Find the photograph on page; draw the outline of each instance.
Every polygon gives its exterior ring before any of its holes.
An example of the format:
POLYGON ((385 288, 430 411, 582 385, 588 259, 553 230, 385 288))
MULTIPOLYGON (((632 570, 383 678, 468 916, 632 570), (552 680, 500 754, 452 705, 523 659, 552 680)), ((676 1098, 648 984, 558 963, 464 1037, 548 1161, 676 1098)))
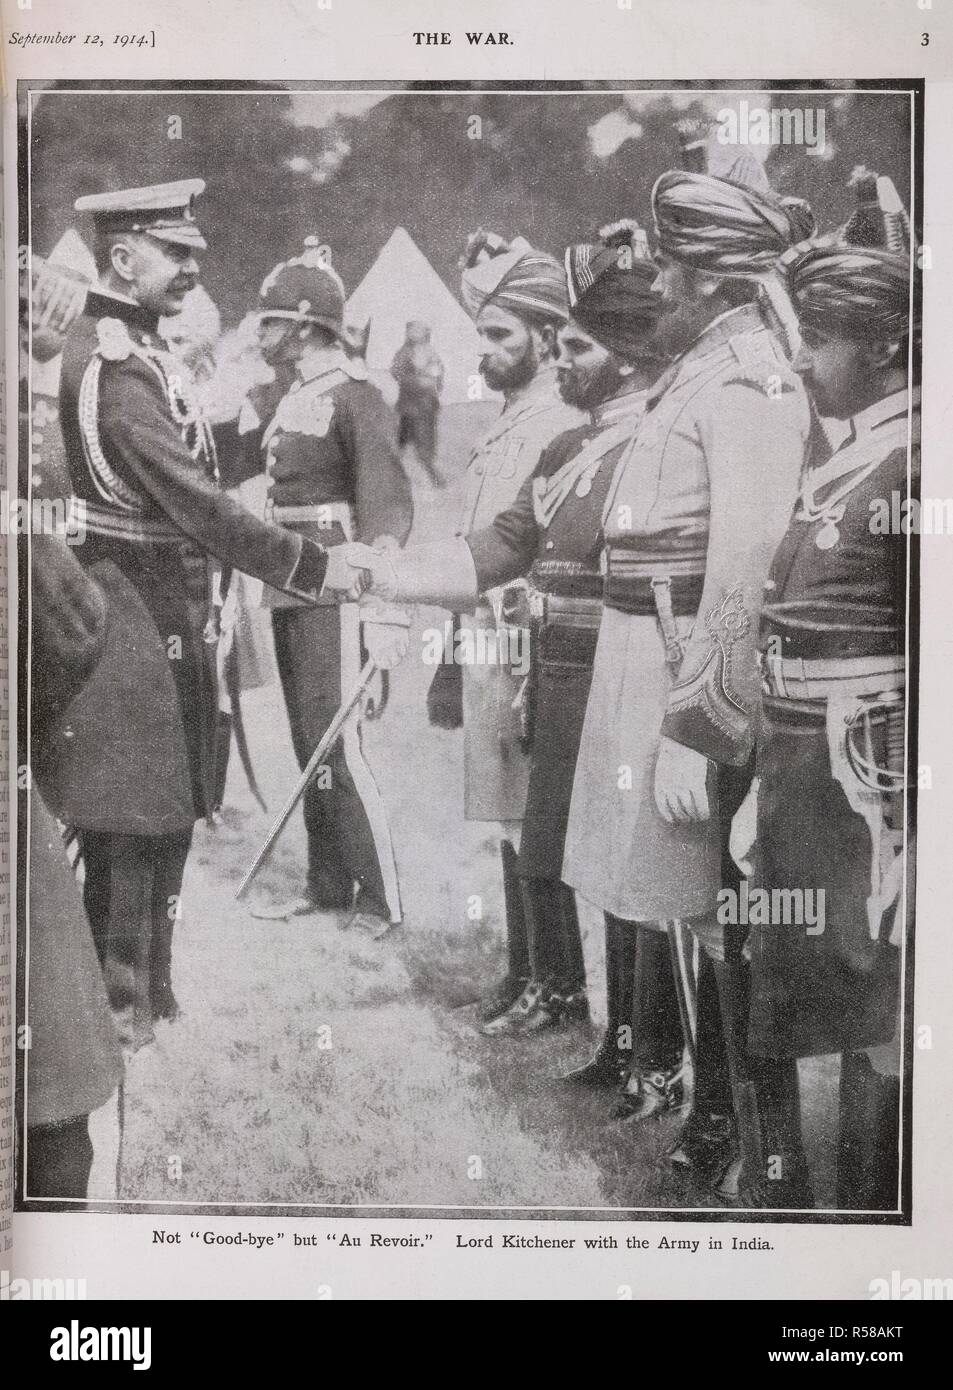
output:
POLYGON ((943 523, 919 493, 924 81, 890 79, 886 54, 879 77, 642 80, 345 82, 22 78, 16 88, 19 330, 18 765, 17 1011, 30 1043, 17 1052, 18 1210, 281 1215, 909 1225, 911 1210, 920 535, 943 523))

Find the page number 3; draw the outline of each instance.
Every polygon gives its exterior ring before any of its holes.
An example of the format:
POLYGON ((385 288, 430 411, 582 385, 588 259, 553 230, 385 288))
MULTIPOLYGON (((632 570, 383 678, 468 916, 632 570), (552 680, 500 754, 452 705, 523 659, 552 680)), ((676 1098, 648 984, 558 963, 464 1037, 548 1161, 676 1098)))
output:
POLYGON ((930 42, 930 36, 929 32, 923 32, 921 35, 921 46, 928 46, 930 42))

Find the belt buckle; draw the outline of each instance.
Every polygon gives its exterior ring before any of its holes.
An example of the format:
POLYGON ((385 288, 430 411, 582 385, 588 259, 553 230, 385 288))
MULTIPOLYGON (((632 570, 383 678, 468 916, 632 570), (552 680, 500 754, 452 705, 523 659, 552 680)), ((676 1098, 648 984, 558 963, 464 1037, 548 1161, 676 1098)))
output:
POLYGON ((793 678, 801 687, 799 691, 801 698, 807 699, 811 698, 808 678, 805 669, 804 659, 802 657, 788 658, 797 667, 797 671, 793 678))
POLYGON ((766 674, 765 681, 766 692, 779 698, 788 698, 789 694, 784 672, 785 658, 777 655, 765 653, 766 674))

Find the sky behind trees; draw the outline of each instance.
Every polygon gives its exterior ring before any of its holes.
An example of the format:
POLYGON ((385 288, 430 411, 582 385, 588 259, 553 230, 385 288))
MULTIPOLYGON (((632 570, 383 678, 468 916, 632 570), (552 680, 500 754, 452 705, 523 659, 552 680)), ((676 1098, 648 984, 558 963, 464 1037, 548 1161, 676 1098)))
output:
POLYGON ((54 86, 34 95, 31 125, 33 248, 46 255, 69 225, 90 234, 72 210, 74 197, 105 189, 200 175, 208 183, 199 214, 210 245, 203 264, 204 281, 228 326, 252 306, 261 280, 275 262, 299 251, 305 235, 316 234, 329 245, 348 290, 357 284, 397 225, 405 226, 447 285, 456 291, 457 262, 467 235, 480 224, 509 236, 519 233, 555 253, 622 215, 650 221, 650 189, 660 172, 682 163, 676 120, 708 116, 746 99, 751 107, 809 105, 824 114, 824 150, 791 144, 756 149, 777 191, 807 197, 826 231, 843 221, 853 205, 847 182, 858 163, 891 175, 909 206, 909 97, 829 88, 820 97, 768 92, 755 83, 749 91, 656 90, 620 93, 603 83, 579 92, 565 83, 556 93, 405 88, 388 96, 372 89, 308 93, 261 89, 81 92, 54 86))

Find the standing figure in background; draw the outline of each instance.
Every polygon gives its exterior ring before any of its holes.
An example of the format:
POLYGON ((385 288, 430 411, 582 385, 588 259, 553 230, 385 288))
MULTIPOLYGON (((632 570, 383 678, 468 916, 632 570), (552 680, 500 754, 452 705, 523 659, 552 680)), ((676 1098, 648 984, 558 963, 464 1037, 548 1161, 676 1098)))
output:
POLYGON ((431 344, 431 330, 425 322, 414 320, 407 323, 405 342, 395 355, 390 372, 398 384, 397 412, 398 416, 398 447, 402 449, 412 443, 418 458, 433 486, 442 486, 442 480, 436 467, 437 421, 444 375, 443 363, 431 344))
MULTIPOLYGON (((245 474, 264 468, 268 483, 266 517, 282 528, 332 546, 354 539, 396 549, 407 539, 413 516, 410 488, 396 448, 393 418, 360 359, 349 356, 343 346, 344 287, 322 248, 309 245, 304 254, 277 265, 261 286, 258 309, 260 352, 279 380, 291 375, 291 384, 264 428, 249 405, 240 421, 245 474)), ((254 916, 281 919, 320 912, 344 912, 348 921, 380 937, 402 918, 395 860, 385 807, 362 750, 359 723, 351 718, 324 768, 311 782, 303 800, 309 859, 304 892, 289 901, 257 906, 254 916)), ((272 616, 275 651, 297 760, 303 769, 363 665, 362 648, 384 668, 392 630, 385 614, 330 600, 309 608, 282 594, 266 593, 272 616)))
MULTIPOLYGON (((459 531, 463 537, 491 525, 497 515, 515 502, 523 484, 538 466, 544 450, 560 433, 586 422, 586 416, 559 396, 556 369, 559 330, 568 321, 568 298, 563 267, 556 258, 535 249, 521 236, 508 243, 495 234, 479 231, 470 238, 463 258, 461 297, 476 326, 481 345, 480 373, 489 388, 504 394, 502 414, 473 449, 468 462, 466 504, 459 531)), ((530 766, 521 707, 528 694, 527 677, 512 665, 472 662, 461 667, 464 740, 464 818, 501 823, 508 964, 505 974, 484 1000, 481 1015, 485 1022, 498 1017, 515 1003, 529 982, 531 971, 516 846, 526 803, 530 766)), ((459 621, 471 652, 513 650, 499 587, 492 587, 459 621)))

